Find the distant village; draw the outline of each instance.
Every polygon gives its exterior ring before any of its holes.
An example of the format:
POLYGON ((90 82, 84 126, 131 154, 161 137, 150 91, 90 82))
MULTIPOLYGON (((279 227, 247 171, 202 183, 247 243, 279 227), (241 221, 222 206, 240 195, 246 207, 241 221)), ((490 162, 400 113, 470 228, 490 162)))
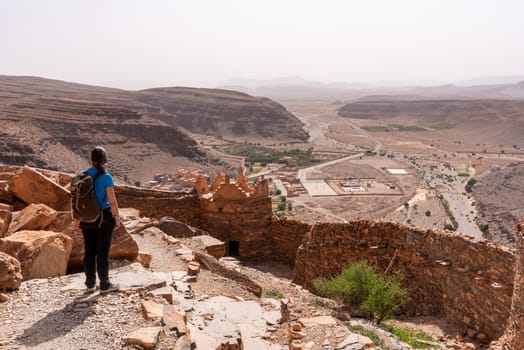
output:
MULTIPOLYGON (((290 197, 294 197, 303 194, 307 194, 307 192, 298 179, 297 174, 296 160, 291 157, 283 157, 279 163, 271 163, 264 166, 260 163, 246 164, 248 169, 244 175, 251 186, 259 177, 264 176, 269 180, 270 194, 290 197)), ((202 176, 210 180, 218 175, 201 170, 189 170, 184 168, 180 168, 173 174, 156 174, 153 180, 147 182, 146 187, 157 190, 184 192, 191 192, 198 177, 202 176)), ((238 174, 232 174, 232 179, 238 177, 238 174)))

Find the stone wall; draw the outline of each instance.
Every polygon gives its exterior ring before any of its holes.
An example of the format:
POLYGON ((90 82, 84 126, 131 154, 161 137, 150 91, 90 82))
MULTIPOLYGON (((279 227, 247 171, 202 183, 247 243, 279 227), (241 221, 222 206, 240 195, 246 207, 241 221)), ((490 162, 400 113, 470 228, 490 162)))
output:
POLYGON ((115 192, 119 207, 124 208, 128 207, 138 209, 141 215, 146 217, 159 218, 164 216, 183 217, 187 221, 198 221, 199 213, 200 206, 197 194, 190 194, 182 192, 159 191, 128 186, 115 186, 115 192))
POLYGON ((281 219, 279 220, 274 220, 267 231, 267 247, 261 255, 269 257, 273 260, 290 265, 294 265, 296 258, 296 252, 306 234, 311 230, 311 226, 305 223, 292 220, 281 219))
POLYGON ((385 271, 391 262, 393 271, 400 271, 404 276, 404 284, 408 289, 411 300, 403 311, 412 315, 437 315, 445 318, 465 330, 470 329, 476 333, 483 333, 490 339, 495 339, 502 334, 510 312, 515 261, 515 254, 507 248, 483 241, 477 241, 455 233, 415 229, 394 223, 374 222, 361 220, 345 224, 316 224, 305 237, 297 253, 294 282, 310 288, 313 278, 332 276, 340 272, 343 267, 350 262, 366 259, 380 271, 385 271))
POLYGON ((514 290, 512 302, 511 313, 504 336, 503 335, 502 342, 505 350, 509 345, 509 349, 524 349, 524 219, 521 219, 518 225, 516 236, 517 257, 516 261, 514 290))

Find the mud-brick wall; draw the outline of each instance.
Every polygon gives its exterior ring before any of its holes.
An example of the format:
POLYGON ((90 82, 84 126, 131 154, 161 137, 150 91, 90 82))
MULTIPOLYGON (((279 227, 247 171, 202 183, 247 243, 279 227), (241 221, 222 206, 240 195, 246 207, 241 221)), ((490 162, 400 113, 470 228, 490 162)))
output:
POLYGON ((223 241, 227 244, 231 241, 235 241, 239 242, 239 256, 244 259, 254 260, 267 259, 269 252, 266 251, 267 243, 267 231, 271 223, 272 213, 270 199, 266 198, 253 200, 225 201, 216 200, 211 202, 201 198, 200 221, 193 224, 211 235, 223 241))
POLYGON ((142 216, 158 218, 168 216, 177 217, 181 221, 191 224, 198 221, 200 217, 200 208, 198 196, 196 195, 179 192, 158 191, 138 188, 130 186, 115 186, 115 192, 118 203, 121 208, 131 207, 139 210, 142 216))
POLYGON ((515 254, 507 248, 483 241, 479 242, 457 234, 441 231, 420 230, 393 223, 361 221, 344 224, 316 224, 305 237, 297 252, 294 281, 311 288, 311 281, 317 277, 335 276, 347 263, 367 259, 380 271, 384 271, 393 259, 392 270, 401 272, 404 276, 404 284, 409 290, 410 301, 404 311, 408 314, 437 315, 445 318, 461 327, 471 329, 478 333, 483 333, 491 339, 497 338, 502 334, 509 315, 513 286, 515 254))
POLYGON ((304 237, 310 230, 311 226, 305 223, 292 220, 281 219, 279 220, 274 220, 265 235, 267 238, 267 251, 266 255, 268 259, 284 263, 290 265, 294 265, 296 258, 296 253, 304 237))

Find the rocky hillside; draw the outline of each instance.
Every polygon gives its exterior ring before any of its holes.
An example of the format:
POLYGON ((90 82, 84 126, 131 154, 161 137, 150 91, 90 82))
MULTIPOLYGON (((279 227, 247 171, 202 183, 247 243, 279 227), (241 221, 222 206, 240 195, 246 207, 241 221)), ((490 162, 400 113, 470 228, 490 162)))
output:
POLYGON ((476 143, 515 145, 524 146, 524 100, 506 100, 484 99, 475 100, 447 99, 398 100, 383 96, 374 97, 346 104, 339 109, 339 116, 372 121, 378 125, 382 123, 390 123, 415 126, 425 129, 436 130, 453 137, 457 140, 466 140, 476 143))
POLYGON ((179 87, 173 88, 159 88, 140 91, 135 95, 137 100, 152 106, 159 106, 161 113, 155 115, 171 125, 180 126, 192 132, 235 139, 249 140, 267 138, 276 140, 305 141, 308 137, 306 133, 302 128, 302 123, 281 105, 267 98, 251 96, 247 94, 233 91, 217 89, 202 89, 179 87))
POLYGON ((518 219, 524 216, 524 190, 521 185, 524 181, 524 163, 514 164, 506 168, 489 172, 478 178, 478 182, 473 187, 477 207, 480 215, 477 219, 479 226, 487 225, 486 237, 492 241, 499 242, 506 245, 514 246, 515 238, 516 223, 518 219))
POLYGON ((66 171, 73 171, 86 166, 88 153, 94 145, 104 145, 110 153, 112 172, 122 179, 124 175, 137 179, 145 177, 138 169, 147 169, 150 175, 180 164, 176 159, 202 163, 209 162, 209 158, 196 142, 184 133, 181 128, 218 137, 229 135, 233 137, 260 138, 268 137, 285 142, 302 140, 306 138, 300 122, 280 105, 267 99, 257 98, 237 92, 186 88, 156 89, 136 92, 85 85, 32 77, 0 76, 0 146, 2 150, 0 163, 20 165, 24 164, 66 171))

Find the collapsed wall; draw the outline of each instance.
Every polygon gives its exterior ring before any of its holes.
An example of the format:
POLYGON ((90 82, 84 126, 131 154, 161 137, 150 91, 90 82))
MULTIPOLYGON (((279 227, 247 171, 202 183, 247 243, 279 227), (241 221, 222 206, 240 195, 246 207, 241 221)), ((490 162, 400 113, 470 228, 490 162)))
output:
POLYGON ((403 310, 406 314, 441 316, 454 323, 462 329, 484 334, 490 339, 498 338, 502 334, 510 313, 515 261, 514 253, 510 249, 484 241, 476 241, 456 233, 416 229, 394 223, 376 222, 362 220, 343 224, 316 224, 306 236, 298 250, 295 266, 294 282, 311 288, 313 278, 332 276, 338 273, 350 262, 366 259, 380 271, 384 271, 392 263, 391 271, 400 271, 404 276, 404 284, 409 290, 410 301, 403 310))

